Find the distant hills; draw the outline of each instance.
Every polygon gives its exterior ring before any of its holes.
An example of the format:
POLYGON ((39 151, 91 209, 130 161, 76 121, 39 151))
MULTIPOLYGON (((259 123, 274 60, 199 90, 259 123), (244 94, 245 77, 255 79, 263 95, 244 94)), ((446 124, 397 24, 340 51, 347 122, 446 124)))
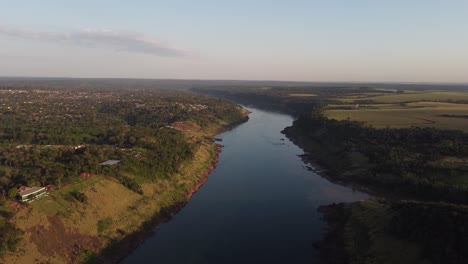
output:
POLYGON ((391 89, 422 90, 468 90, 468 83, 419 83, 397 82, 300 82, 294 81, 244 80, 201 80, 179 79, 143 79, 109 78, 72 78, 52 77, 48 78, 42 77, 0 77, 0 87, 16 87, 33 86, 39 88, 68 88, 72 87, 81 88, 122 88, 143 89, 154 88, 177 89, 189 89, 195 87, 218 86, 256 86, 283 87, 287 86, 296 87, 372 87, 391 89))

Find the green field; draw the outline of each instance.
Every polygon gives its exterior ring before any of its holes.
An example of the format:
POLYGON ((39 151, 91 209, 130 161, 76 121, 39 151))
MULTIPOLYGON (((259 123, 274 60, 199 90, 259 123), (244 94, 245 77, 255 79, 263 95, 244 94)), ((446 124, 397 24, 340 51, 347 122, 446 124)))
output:
POLYGON ((358 100, 371 100, 376 103, 394 103, 411 102, 428 101, 439 102, 462 101, 468 101, 468 92, 437 91, 405 91, 402 93, 367 93, 351 95, 337 98, 339 101, 352 103, 358 100))
POLYGON ((317 94, 309 93, 293 93, 289 94, 289 96, 296 97, 313 97, 317 96, 317 94))
POLYGON ((465 117, 468 115, 468 104, 461 104, 438 102, 416 102, 412 103, 384 104, 352 105, 330 105, 326 108, 325 113, 329 118, 340 120, 348 119, 364 122, 377 128, 392 127, 399 128, 415 126, 424 127, 435 127, 441 129, 453 129, 462 130, 468 132, 468 118, 465 117))

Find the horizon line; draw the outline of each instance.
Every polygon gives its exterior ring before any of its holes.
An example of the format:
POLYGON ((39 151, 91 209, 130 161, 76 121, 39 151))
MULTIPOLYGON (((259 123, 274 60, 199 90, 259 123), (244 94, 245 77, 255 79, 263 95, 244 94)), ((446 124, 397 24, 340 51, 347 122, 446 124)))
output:
POLYGON ((405 85, 403 84, 412 85, 467 85, 468 87, 468 82, 443 82, 421 81, 342 81, 324 80, 318 81, 296 80, 280 80, 258 79, 221 79, 187 78, 149 78, 127 77, 75 77, 53 76, 1 76, 0 74, 0 79, 12 78, 15 79, 74 79, 99 79, 103 80, 107 79, 126 80, 158 80, 181 81, 215 81, 238 82, 275 82, 306 83, 310 83, 337 84, 398 84, 405 85))

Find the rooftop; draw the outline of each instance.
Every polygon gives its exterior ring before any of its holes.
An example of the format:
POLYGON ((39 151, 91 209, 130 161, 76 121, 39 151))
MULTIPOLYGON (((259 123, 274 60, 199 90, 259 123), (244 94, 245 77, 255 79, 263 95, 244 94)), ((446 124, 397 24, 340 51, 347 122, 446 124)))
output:
POLYGON ((109 165, 116 165, 121 162, 119 161, 121 160, 108 160, 99 164, 102 166, 109 165))
POLYGON ((45 190, 45 187, 32 187, 28 189, 20 192, 19 193, 20 196, 26 196, 40 191, 45 190))

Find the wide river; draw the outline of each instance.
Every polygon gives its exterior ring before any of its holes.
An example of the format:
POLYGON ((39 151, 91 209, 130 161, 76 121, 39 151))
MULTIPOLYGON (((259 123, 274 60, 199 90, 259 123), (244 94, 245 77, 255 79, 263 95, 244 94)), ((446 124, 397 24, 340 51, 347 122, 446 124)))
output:
POLYGON ((168 222, 160 226, 159 230, 136 249, 122 263, 212 263, 216 264, 229 263, 314 263, 314 254, 313 243, 321 238, 323 222, 317 208, 321 205, 365 199, 368 195, 333 183, 306 169, 299 155, 304 152, 279 132, 293 123, 292 116, 248 108, 252 112, 248 122, 219 135, 224 145, 217 168, 209 175, 209 179, 182 210, 168 222))

